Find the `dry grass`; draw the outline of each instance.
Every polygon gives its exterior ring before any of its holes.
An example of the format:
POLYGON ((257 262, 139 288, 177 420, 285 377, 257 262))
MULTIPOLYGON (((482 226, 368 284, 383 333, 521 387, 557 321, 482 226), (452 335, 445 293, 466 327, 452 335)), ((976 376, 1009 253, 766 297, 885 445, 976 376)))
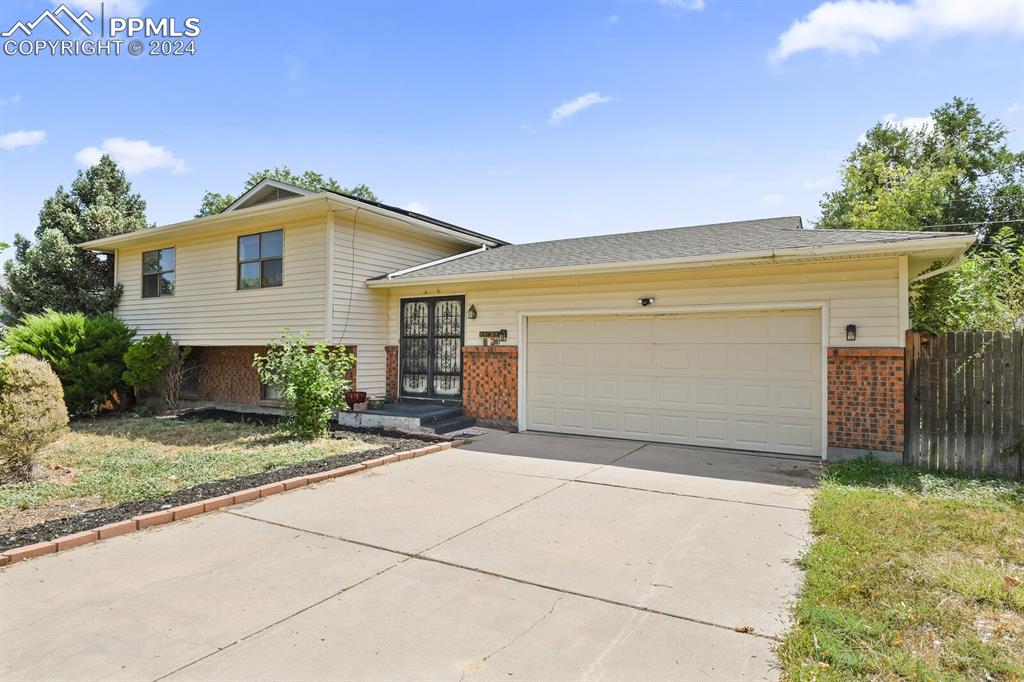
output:
POLYGON ((73 423, 71 433, 39 454, 39 462, 45 473, 30 482, 0 485, 0 532, 62 516, 83 506, 92 507, 132 500, 155 498, 196 484, 254 474, 300 462, 322 459, 374 447, 357 439, 326 438, 312 441, 299 441, 274 428, 256 424, 125 417, 73 423))
POLYGON ((1024 482, 939 475, 869 460, 832 466, 826 474, 810 514, 817 540, 802 561, 806 572, 804 592, 796 608, 797 625, 779 650, 787 678, 800 680, 891 679, 950 680, 1024 680, 1024 482))

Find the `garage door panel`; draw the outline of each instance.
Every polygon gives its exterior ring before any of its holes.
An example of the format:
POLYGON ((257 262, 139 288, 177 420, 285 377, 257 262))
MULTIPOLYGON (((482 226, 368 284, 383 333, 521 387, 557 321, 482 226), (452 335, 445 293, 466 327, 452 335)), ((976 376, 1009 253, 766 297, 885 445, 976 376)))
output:
POLYGON ((651 413, 631 412, 625 412, 622 416, 622 431, 635 437, 640 437, 645 438, 652 432, 653 422, 651 413))
POLYGON ((762 449, 768 446, 772 441, 773 422, 766 420, 735 419, 733 423, 736 443, 741 446, 756 449, 762 449))
POLYGON ((692 417, 676 414, 660 414, 657 420, 658 428, 656 432, 657 440, 665 440, 669 442, 688 442, 693 436, 692 417))
POLYGON ((555 410, 551 407, 537 405, 533 405, 527 409, 531 424, 536 428, 551 430, 550 429, 557 426, 555 419, 555 410))
POLYGON ((620 423, 619 414, 614 411, 607 411, 596 409, 591 412, 590 426, 595 431, 610 434, 618 433, 620 430, 620 423))
POLYGON ((690 402, 689 398, 690 386, 685 383, 677 383, 673 381, 664 381, 656 384, 656 394, 658 402, 666 407, 674 409, 681 409, 686 407, 690 402))

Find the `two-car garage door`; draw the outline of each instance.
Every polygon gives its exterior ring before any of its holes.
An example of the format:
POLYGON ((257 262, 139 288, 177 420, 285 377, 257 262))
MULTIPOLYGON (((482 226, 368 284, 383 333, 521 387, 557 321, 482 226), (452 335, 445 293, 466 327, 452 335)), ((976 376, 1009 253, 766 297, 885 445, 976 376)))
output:
POLYGON ((534 430, 817 456, 821 454, 822 420, 822 355, 820 311, 815 309, 689 314, 529 317, 527 323, 525 427, 534 430))

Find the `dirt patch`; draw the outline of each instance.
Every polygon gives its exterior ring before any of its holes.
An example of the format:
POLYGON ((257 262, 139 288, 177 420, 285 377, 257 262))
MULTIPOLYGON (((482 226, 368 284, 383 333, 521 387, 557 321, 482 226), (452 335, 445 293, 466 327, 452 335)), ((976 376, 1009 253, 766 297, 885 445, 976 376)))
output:
POLYGON ((61 499, 37 507, 20 510, 10 510, 0 513, 0 532, 5 534, 19 529, 37 525, 50 521, 80 514, 98 507, 103 503, 100 497, 92 497, 61 499))

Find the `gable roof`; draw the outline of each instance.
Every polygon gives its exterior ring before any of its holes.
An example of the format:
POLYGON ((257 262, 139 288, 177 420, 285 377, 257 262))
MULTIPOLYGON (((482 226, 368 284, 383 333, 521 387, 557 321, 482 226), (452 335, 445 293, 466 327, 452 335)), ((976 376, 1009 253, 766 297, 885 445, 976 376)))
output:
POLYGON ((245 192, 220 213, 226 213, 276 201, 291 199, 302 196, 311 196, 321 193, 340 197, 395 214, 414 219, 479 239, 483 242, 489 242, 495 245, 504 245, 508 242, 422 214, 326 188, 314 191, 270 178, 266 178, 245 192))
POLYGON ((951 249, 960 254, 975 240, 973 235, 946 232, 843 230, 804 230, 800 217, 793 216, 557 240, 505 246, 471 253, 461 258, 447 259, 373 279, 382 282, 414 284, 433 279, 454 280, 461 278, 484 279, 489 276, 535 273, 539 275, 563 269, 599 269, 603 266, 629 268, 697 261, 719 261, 781 257, 825 255, 827 251, 856 253, 866 251, 905 250, 911 245, 951 249))
POLYGON ((229 229, 235 225, 244 225, 252 218, 286 219, 290 217, 309 216, 314 212, 324 210, 349 210, 353 208, 402 223, 410 228, 432 233, 468 245, 493 247, 508 244, 505 241, 422 214, 328 190, 317 192, 267 179, 250 189, 227 208, 217 214, 79 243, 78 248, 107 252, 126 246, 197 233, 201 230, 229 229))
POLYGON ((225 213, 250 207, 265 203, 315 194, 313 191, 268 178, 266 178, 242 194, 232 203, 219 213, 225 213))

